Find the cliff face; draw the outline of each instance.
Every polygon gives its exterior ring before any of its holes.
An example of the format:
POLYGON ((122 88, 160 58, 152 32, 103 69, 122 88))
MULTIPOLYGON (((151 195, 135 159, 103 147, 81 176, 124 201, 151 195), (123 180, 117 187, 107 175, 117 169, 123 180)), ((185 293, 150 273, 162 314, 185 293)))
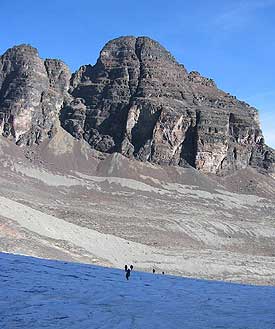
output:
POLYGON ((77 139, 83 139, 89 143, 91 147, 99 151, 108 153, 119 152, 126 156, 163 165, 176 165, 183 166, 190 165, 206 173, 222 174, 251 166, 255 167, 265 172, 274 172, 275 151, 265 145, 259 123, 256 109, 217 88, 213 80, 205 78, 196 72, 189 73, 160 44, 146 37, 122 37, 111 41, 104 47, 95 66, 84 65, 70 78, 69 71, 62 62, 54 60, 41 61, 35 49, 25 46, 12 48, 1 57, 0 66, 0 112, 2 124, 2 134, 13 139, 19 144, 39 143, 44 137, 51 137, 59 117, 62 127, 77 139))
POLYGON ((13 140, 19 145, 23 144, 28 146, 41 143, 44 139, 52 136, 56 127, 59 123, 59 112, 63 104, 69 86, 70 72, 64 63, 58 60, 54 60, 48 59, 44 61, 39 57, 36 49, 26 45, 21 45, 8 50, 4 55, 0 57, 0 129, 3 136, 13 140))
POLYGON ((249 105, 218 89, 213 81, 203 77, 197 72, 188 73, 160 44, 148 38, 123 37, 109 42, 103 49, 95 66, 84 66, 72 76, 71 90, 74 100, 64 109, 63 126, 73 135, 78 138, 84 138, 92 147, 104 152, 118 151, 127 156, 160 164, 170 164, 183 166, 188 164, 205 172, 220 173, 245 168, 249 165, 258 166, 272 171, 273 151, 265 146, 258 119, 257 111, 249 105))

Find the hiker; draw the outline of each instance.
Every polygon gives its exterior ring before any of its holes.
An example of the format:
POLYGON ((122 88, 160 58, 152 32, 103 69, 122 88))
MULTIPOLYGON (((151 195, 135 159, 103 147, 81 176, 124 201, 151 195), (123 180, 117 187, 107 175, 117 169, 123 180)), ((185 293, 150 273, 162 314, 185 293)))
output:
POLYGON ((133 264, 132 266, 131 264, 129 269, 127 265, 125 265, 124 270, 125 268, 126 275, 126 279, 129 280, 130 274, 133 269, 133 264))
POLYGON ((153 267, 153 274, 155 274, 155 269, 153 267))
POLYGON ((164 272, 161 273, 164 275, 164 272))
POLYGON ((128 281, 130 276, 131 270, 130 269, 127 269, 126 274, 126 278, 128 281))

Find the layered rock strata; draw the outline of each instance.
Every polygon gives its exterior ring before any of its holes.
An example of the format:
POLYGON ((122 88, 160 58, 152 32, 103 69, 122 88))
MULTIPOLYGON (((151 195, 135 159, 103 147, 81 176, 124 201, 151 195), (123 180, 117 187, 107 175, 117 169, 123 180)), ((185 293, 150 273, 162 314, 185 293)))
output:
POLYGON ((188 73, 184 66, 178 63, 171 54, 158 43, 146 37, 121 37, 107 43, 100 53, 100 57, 95 65, 84 65, 71 76, 67 67, 61 61, 40 59, 35 49, 24 45, 10 49, 0 59, 0 108, 1 130, 3 135, 14 140, 17 144, 30 145, 34 143, 39 144, 44 138, 50 138, 60 121, 63 128, 77 139, 83 139, 93 148, 99 151, 108 153, 119 152, 128 157, 163 165, 191 166, 206 173, 223 174, 251 166, 255 167, 264 172, 274 173, 275 151, 265 145, 256 109, 217 88, 213 80, 203 77, 197 72, 188 73))
POLYGON ((172 55, 156 42, 148 38, 122 37, 109 42, 103 49, 96 64, 83 66, 73 75, 71 82, 71 93, 74 98, 64 109, 62 124, 75 138, 83 138, 94 148, 103 152, 120 152, 126 156, 163 165, 169 164, 182 166, 189 165, 208 173, 222 173, 244 168, 250 165, 273 171, 274 152, 265 145, 258 118, 258 114, 256 109, 217 88, 213 80, 202 77, 198 72, 188 73, 184 66, 176 62, 172 55))
POLYGON ((28 45, 22 45, 9 49, 0 59, 0 130, 2 135, 13 140, 19 145, 31 145, 40 143, 54 134, 56 127, 59 123, 59 113, 66 97, 69 86, 70 72, 66 65, 61 60, 46 59, 45 61, 40 58, 36 49, 28 45))

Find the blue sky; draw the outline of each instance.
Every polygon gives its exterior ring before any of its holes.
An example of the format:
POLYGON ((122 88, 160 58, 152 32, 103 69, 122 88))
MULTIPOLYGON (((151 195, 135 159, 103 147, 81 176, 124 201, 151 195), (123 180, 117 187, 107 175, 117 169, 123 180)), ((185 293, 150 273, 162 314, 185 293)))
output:
POLYGON ((114 1, 108 0, 101 1, 87 0, 0 0, 0 54, 15 44, 28 43, 38 48, 42 57, 60 58, 66 62, 74 72, 81 64, 95 63, 100 50, 108 40, 123 35, 145 35, 155 39, 165 46, 188 70, 196 70, 205 76, 213 78, 219 87, 258 108, 264 134, 269 145, 275 146, 275 0, 225 0, 221 1, 147 0, 118 0, 114 1))

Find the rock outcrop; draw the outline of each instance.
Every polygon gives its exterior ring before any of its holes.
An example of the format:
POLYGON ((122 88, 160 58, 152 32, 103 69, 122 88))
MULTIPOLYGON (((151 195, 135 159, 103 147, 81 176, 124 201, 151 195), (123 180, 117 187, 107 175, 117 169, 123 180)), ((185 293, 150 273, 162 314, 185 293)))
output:
POLYGON ((74 98, 63 110, 63 127, 77 138, 83 138, 94 148, 103 152, 120 152, 126 156, 160 164, 189 165, 208 173, 222 173, 244 168, 250 165, 272 172, 274 164, 274 151, 265 146, 256 109, 217 88, 213 80, 205 78, 196 72, 188 73, 160 44, 146 37, 122 37, 109 42, 103 49, 95 66, 83 66, 73 76, 71 82, 71 93, 74 98))
POLYGON ((9 49, 0 59, 0 128, 2 135, 13 140, 19 145, 28 145, 39 144, 46 138, 51 137, 54 133, 56 128, 59 124, 59 113, 66 97, 69 86, 70 73, 68 68, 62 61, 49 59, 43 60, 39 57, 36 49, 28 45, 22 45, 9 49))
POLYGON ((275 155, 274 150, 265 145, 256 109, 217 88, 213 80, 203 77, 197 72, 188 73, 184 66, 178 63, 171 54, 158 43, 146 37, 122 37, 106 43, 95 66, 84 65, 70 77, 69 71, 63 62, 52 60, 41 61, 36 50, 28 46, 15 47, 7 51, 0 59, 0 111, 3 135, 13 139, 17 144, 30 145, 52 136, 59 119, 63 128, 76 138, 85 140, 91 147, 101 152, 111 153, 118 152, 128 157, 163 165, 191 166, 206 173, 223 174, 251 166, 263 172, 274 172, 275 155))

